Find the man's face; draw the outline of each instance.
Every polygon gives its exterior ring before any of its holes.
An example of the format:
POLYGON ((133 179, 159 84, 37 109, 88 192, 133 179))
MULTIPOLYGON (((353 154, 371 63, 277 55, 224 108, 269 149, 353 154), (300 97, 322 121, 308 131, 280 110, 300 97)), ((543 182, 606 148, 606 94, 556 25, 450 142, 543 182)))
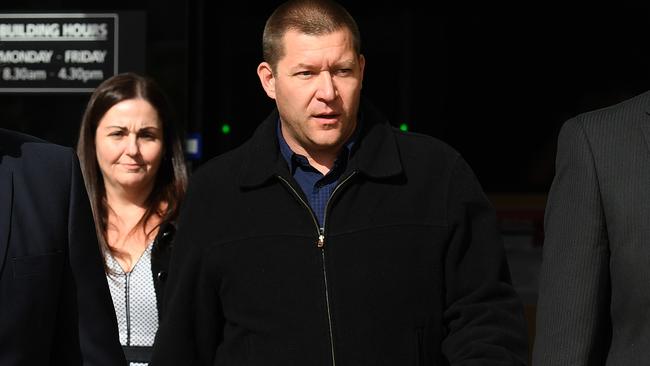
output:
POLYGON ((280 114, 283 135, 289 145, 295 152, 309 155, 318 154, 337 154, 341 147, 353 133, 355 128, 365 61, 362 55, 357 55, 353 47, 352 36, 346 28, 329 34, 316 36, 289 30, 283 37, 284 57, 279 60, 275 73, 271 72, 270 65, 263 63, 258 68, 258 73, 268 95, 275 100, 280 114))

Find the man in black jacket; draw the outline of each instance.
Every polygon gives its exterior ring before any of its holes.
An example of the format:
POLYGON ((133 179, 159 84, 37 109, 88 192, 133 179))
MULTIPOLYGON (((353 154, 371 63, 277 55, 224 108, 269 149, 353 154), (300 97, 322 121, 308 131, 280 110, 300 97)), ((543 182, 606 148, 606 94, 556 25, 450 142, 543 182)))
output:
POLYGON ((298 1, 282 4, 267 21, 263 38, 265 61, 258 66, 258 74, 266 94, 276 101, 277 108, 244 145, 207 163, 193 177, 181 215, 165 303, 167 308, 154 349, 152 365, 523 365, 527 357, 527 340, 521 303, 513 289, 493 211, 468 166, 455 151, 433 138, 394 130, 367 102, 359 103, 364 66, 357 25, 345 9, 329 1, 298 1))
POLYGON ((44 142, 35 138, 0 128, 0 365, 74 365, 113 366, 126 364, 118 339, 117 324, 102 264, 90 207, 76 156, 73 150, 44 142))

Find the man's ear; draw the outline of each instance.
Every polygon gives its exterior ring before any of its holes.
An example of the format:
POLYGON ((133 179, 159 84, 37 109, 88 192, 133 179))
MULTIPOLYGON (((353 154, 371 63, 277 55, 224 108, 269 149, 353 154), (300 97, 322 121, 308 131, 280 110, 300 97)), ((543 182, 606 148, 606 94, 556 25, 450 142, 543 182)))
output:
POLYGON ((270 64, 266 62, 263 62, 258 65, 257 72, 261 83, 263 88, 268 96, 273 99, 277 98, 276 97, 275 88, 275 80, 272 69, 270 64))

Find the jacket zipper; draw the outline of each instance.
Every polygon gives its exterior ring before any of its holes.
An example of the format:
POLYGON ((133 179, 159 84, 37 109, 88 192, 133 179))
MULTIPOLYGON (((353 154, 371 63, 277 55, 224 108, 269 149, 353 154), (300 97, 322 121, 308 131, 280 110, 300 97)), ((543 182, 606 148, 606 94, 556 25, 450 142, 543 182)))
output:
POLYGON ((338 184, 332 192, 326 204, 323 219, 323 227, 319 237, 319 242, 320 246, 319 247, 323 248, 325 244, 325 224, 327 220, 327 216, 329 205, 332 199, 340 188, 346 184, 356 173, 356 171, 352 171, 349 175, 338 184))
POLYGON ((317 230, 317 247, 321 250, 322 268, 324 279, 325 294, 328 322, 330 341, 330 346, 332 362, 332 366, 336 366, 336 360, 334 347, 332 319, 328 283, 327 273, 324 248, 325 242, 325 226, 329 204, 335 194, 350 178, 356 174, 356 171, 355 170, 337 185, 330 196, 326 204, 323 220, 323 227, 321 228, 311 207, 300 195, 286 179, 281 176, 277 176, 294 194, 307 209, 311 216, 317 230))

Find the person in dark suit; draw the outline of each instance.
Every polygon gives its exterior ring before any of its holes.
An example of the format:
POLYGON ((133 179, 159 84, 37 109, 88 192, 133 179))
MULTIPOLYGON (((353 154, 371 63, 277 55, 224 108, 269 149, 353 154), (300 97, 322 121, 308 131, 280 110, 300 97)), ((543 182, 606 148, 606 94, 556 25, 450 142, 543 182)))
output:
POLYGON ((537 366, 552 365, 592 366, 605 365, 646 365, 650 357, 650 189, 650 91, 613 106, 580 115, 566 122, 559 135, 555 176, 548 199, 545 221, 545 237, 538 303, 536 340, 533 355, 533 364, 537 366))
POLYGON ((20 133, 0 129, 0 366, 23 365, 124 365, 125 361, 119 343, 115 316, 104 274, 91 211, 76 156, 72 149, 54 145, 20 133))

